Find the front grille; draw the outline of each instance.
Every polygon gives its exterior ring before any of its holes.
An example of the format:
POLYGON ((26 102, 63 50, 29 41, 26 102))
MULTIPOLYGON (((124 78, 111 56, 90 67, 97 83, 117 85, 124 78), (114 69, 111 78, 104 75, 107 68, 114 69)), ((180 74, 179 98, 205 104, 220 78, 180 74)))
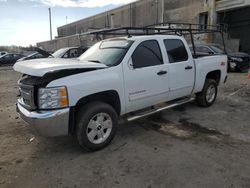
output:
POLYGON ((20 100, 18 101, 22 104, 21 105, 30 110, 34 110, 35 109, 34 98, 34 86, 28 85, 23 84, 19 82, 18 84, 19 86, 20 100))

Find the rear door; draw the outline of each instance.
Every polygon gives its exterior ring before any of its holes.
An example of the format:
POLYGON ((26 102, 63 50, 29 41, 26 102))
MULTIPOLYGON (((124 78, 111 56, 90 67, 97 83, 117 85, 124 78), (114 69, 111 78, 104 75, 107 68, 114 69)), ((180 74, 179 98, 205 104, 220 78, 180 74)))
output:
POLYGON ((159 44, 157 40, 148 40, 143 42, 142 42, 137 46, 132 55, 132 56, 127 64, 125 62, 123 65, 124 75, 124 79, 126 103, 126 111, 129 112, 134 111, 157 104, 164 101, 167 101, 168 95, 168 65, 164 63, 161 49, 159 44))
POLYGON ((169 90, 170 88, 169 98, 170 100, 179 98, 185 96, 190 95, 193 89, 194 84, 195 80, 195 72, 194 61, 190 51, 187 51, 188 47, 181 39, 165 39, 164 42, 166 53, 168 55, 169 63, 169 90))

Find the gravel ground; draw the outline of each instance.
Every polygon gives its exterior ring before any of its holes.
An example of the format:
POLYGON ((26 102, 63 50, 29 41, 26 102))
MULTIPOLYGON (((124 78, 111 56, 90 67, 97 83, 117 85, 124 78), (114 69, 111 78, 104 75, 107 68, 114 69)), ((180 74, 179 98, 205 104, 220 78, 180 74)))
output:
POLYGON ((211 108, 201 108, 192 103, 166 111, 139 121, 120 125, 118 134, 109 147, 97 152, 91 153, 83 152, 74 139, 70 137, 48 139, 36 136, 32 133, 31 128, 21 120, 15 110, 15 104, 17 92, 16 81, 20 75, 6 67, 0 69, 0 121, 0 187, 12 188, 19 187, 27 188, 32 187, 40 188, 45 187, 88 187, 92 188, 101 187, 146 187, 150 188, 157 187, 198 188, 202 187, 227 188, 231 187, 242 188, 250 188, 250 80, 246 78, 246 73, 231 73, 226 85, 221 86, 218 99, 211 108))

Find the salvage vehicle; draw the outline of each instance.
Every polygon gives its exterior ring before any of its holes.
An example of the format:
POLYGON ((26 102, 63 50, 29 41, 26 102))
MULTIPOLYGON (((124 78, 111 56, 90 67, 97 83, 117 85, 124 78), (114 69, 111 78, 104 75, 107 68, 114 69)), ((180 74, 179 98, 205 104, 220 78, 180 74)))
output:
POLYGON ((36 47, 34 48, 36 52, 31 54, 31 55, 26 56, 26 57, 21 58, 16 62, 22 61, 34 59, 45 58, 47 58, 51 56, 51 53, 48 52, 40 48, 36 47))
POLYGON ((76 58, 80 56, 82 54, 87 50, 87 48, 79 47, 68 47, 66 48, 62 48, 53 53, 51 56, 57 58, 76 58))
POLYGON ((4 51, 0 51, 0 57, 8 53, 9 52, 4 51))
POLYGON ((0 65, 4 65, 13 64, 19 59, 23 57, 25 57, 21 54, 10 53, 6 54, 0 57, 0 65))
MULTIPOLYGON (((231 71, 241 71, 248 70, 250 66, 250 55, 246 53, 240 52, 234 52, 228 49, 227 48, 228 62, 228 70, 231 71)), ((207 55, 225 54, 225 52, 223 48, 218 44, 196 44, 195 46, 197 55, 198 54, 204 55, 208 54, 207 55)), ((192 45, 191 47, 190 45, 191 51, 193 51, 192 45)))
POLYGON ((80 61, 63 59, 44 59, 15 63, 14 70, 23 74, 22 78, 18 81, 20 96, 17 103, 17 110, 24 121, 32 125, 41 136, 50 137, 69 135, 74 135, 77 139, 79 144, 85 149, 92 151, 101 149, 108 145, 115 136, 118 124, 118 120, 123 119, 130 121, 136 120, 161 111, 196 100, 201 107, 209 107, 215 102, 219 85, 227 81, 227 55, 217 55, 198 58, 194 58, 184 37, 177 35, 163 34, 171 29, 158 28, 157 33, 151 34, 156 28, 120 28, 101 31, 94 31, 90 34, 96 35, 101 34, 120 35, 122 31, 129 36, 123 37, 117 37, 100 41, 90 48, 80 57, 80 61))
POLYGON ((36 52, 26 57, 24 57, 18 60, 18 62, 21 61, 44 58, 76 58, 78 57, 87 50, 87 48, 79 47, 69 47, 65 48, 62 48, 53 53, 50 53, 40 48, 35 48, 36 52))
POLYGON ((41 54, 37 52, 33 53, 32 54, 22 58, 18 59, 17 62, 28 60, 35 59, 43 58, 47 58, 48 57, 44 56, 41 54))

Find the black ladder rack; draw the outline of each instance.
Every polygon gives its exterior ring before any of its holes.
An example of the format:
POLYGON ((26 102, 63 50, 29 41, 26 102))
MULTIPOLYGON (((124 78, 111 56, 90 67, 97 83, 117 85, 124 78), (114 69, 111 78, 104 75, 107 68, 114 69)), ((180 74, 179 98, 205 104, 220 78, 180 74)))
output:
POLYGON ((223 26, 221 25, 207 25, 201 24, 179 23, 175 23, 163 22, 165 23, 153 24, 155 25, 150 25, 143 27, 122 27, 96 30, 84 33, 83 35, 95 35, 99 39, 100 35, 107 36, 129 36, 127 37, 146 35, 177 35, 179 36, 190 35, 191 41, 193 47, 194 53, 194 57, 197 57, 195 48, 194 35, 201 34, 218 33, 222 34, 221 35, 225 53, 226 51, 224 37, 223 31, 225 30, 223 26))

